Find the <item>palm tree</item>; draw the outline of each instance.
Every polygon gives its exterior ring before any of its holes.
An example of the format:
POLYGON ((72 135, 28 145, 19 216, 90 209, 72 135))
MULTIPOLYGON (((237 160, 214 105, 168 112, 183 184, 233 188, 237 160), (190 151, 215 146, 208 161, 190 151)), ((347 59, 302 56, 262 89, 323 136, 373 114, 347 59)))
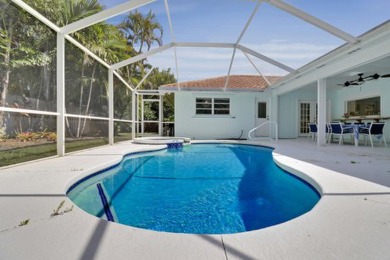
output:
POLYGON ((146 44, 148 51, 155 42, 160 46, 162 45, 163 29, 160 23, 156 19, 155 14, 150 11, 146 16, 143 15, 137 11, 134 12, 130 12, 128 16, 124 20, 118 27, 123 31, 125 37, 127 38, 128 44, 134 48, 134 46, 139 45, 138 49, 138 53, 141 53, 145 44, 146 44))
MULTIPOLYGON (((128 16, 117 26, 122 32, 124 36, 127 40, 127 44, 134 49, 138 46, 138 50, 136 54, 142 53, 145 46, 146 46, 147 50, 150 50, 153 44, 157 43, 160 47, 162 45, 163 29, 161 25, 157 20, 155 15, 150 10, 145 16, 137 11, 133 12, 130 12, 128 16)), ((139 84, 138 83, 146 73, 146 69, 150 68, 149 64, 145 63, 147 59, 134 63, 125 67, 122 71, 126 73, 127 80, 131 82, 135 85, 139 84)))
MULTIPOLYGON (((20 11, 9 1, 0 0, 0 80, 0 106, 8 106, 7 102, 7 98, 10 86, 11 72, 23 68, 29 69, 46 64, 50 61, 45 57, 41 51, 37 50, 29 40, 25 37, 27 32, 31 26, 28 21, 30 17, 25 13, 20 11)), ((6 120, 4 112, 0 112, 0 137, 4 136, 6 131, 6 120)), ((22 81, 22 80, 19 76, 19 80, 22 81)))
POLYGON ((150 11, 149 11, 142 25, 143 29, 142 40, 146 43, 147 47, 148 52, 149 51, 153 43, 157 42, 156 43, 160 46, 162 45, 163 30, 162 26, 158 23, 156 19, 155 14, 150 11))
MULTIPOLYGON (((126 44, 125 40, 119 32, 116 27, 105 23, 97 25, 101 28, 95 30, 95 32, 99 31, 102 33, 100 36, 95 38, 100 40, 91 48, 95 53, 103 59, 110 64, 116 63, 123 59, 128 58, 128 57, 123 55, 126 54, 126 44)), ((98 65, 95 61, 92 71, 90 79, 89 90, 85 111, 85 115, 89 115, 91 101, 92 97, 93 84, 95 81, 95 73, 98 65)), ((84 119, 80 133, 81 136, 85 129, 87 119, 84 119)), ((108 94, 108 90, 106 87, 106 94, 108 94)))
MULTIPOLYGON (((58 26, 61 27, 102 11, 103 7, 98 0, 71 0, 63 1, 41 0, 35 0, 28 3, 34 8, 58 26)), ((93 25, 81 31, 74 32, 72 36, 81 43, 95 53, 101 51, 99 44, 99 42, 106 32, 102 29, 100 25, 93 25)), ((93 63, 86 53, 82 58, 82 62, 78 64, 75 60, 73 63, 81 67, 77 70, 81 72, 81 80, 79 81, 80 91, 78 96, 79 98, 79 110, 82 115, 82 104, 84 91, 87 81, 85 75, 84 75, 86 67, 93 63)), ((43 66, 43 81, 40 87, 38 98, 40 97, 41 92, 45 94, 45 97, 49 96, 49 85, 50 71, 47 66, 43 66)), ((41 36, 39 40, 42 46, 36 46, 37 49, 44 49, 46 56, 49 48, 44 46, 51 42, 52 43, 56 41, 52 39, 49 40, 50 35, 41 32, 36 34, 41 36)), ((81 119, 77 128, 77 136, 79 136, 80 131, 81 119)), ((72 54, 68 55, 72 60, 77 57, 72 54)), ((92 79, 94 76, 96 67, 92 72, 92 79)), ((55 58, 55 53, 53 53, 52 60, 55 58)), ((70 91, 74 95, 78 95, 74 92, 70 91)), ((70 133, 72 137, 72 132, 68 129, 70 133)), ((69 128, 68 121, 67 124, 69 128)))
MULTIPOLYGON (((104 9, 98 0, 71 0, 62 2, 62 7, 57 14, 57 23, 59 26, 63 26, 97 13, 104 9)), ((103 51, 101 44, 101 40, 107 32, 104 27, 104 23, 100 23, 76 32, 72 36, 82 44, 93 52, 98 53, 103 51)), ((83 114, 84 89, 88 81, 85 72, 87 66, 94 64, 93 67, 91 76, 89 79, 90 83, 89 85, 90 89, 88 97, 87 108, 84 115, 88 115, 90 102, 92 93, 92 88, 95 76, 96 68, 97 65, 93 61, 88 55, 84 53, 80 70, 81 74, 79 98, 79 115, 83 114)), ((78 121, 76 133, 76 137, 82 137, 86 119, 83 124, 80 117, 78 121)))
MULTIPOLYGON (((47 100, 55 94, 53 73, 55 69, 55 33, 25 12, 21 11, 18 7, 6 0, 0 0, 0 95, 0 105, 5 103, 10 79, 19 83, 12 83, 12 90, 16 86, 25 86, 31 82, 35 97, 39 100, 43 97, 47 100), (36 77, 37 73, 41 73, 42 77, 36 77)), ((118 28, 103 22, 73 33, 74 38, 108 63, 112 64, 141 53, 145 47, 148 51, 154 44, 162 45, 162 39, 163 31, 154 14, 150 11, 146 16, 136 12, 130 14, 118 28), (132 46, 137 45, 137 52, 132 46)), ((69 44, 67 50, 67 73, 72 73, 67 78, 67 103, 73 102, 78 108, 80 115, 89 115, 91 110, 101 107, 99 100, 105 99, 107 94, 103 84, 107 85, 106 79, 107 71, 95 61, 75 47, 69 44), (97 88, 99 82, 102 87, 97 88), (82 76, 71 76, 77 74, 82 76)), ((30 5, 60 27, 84 18, 103 10, 98 0, 73 0, 63 1, 41 0, 30 0, 30 5)), ((144 61, 127 67, 127 78, 135 83, 141 79, 149 65, 144 61)), ((80 119, 75 134, 79 137, 83 135, 86 122, 80 119)), ((0 112, 0 138, 5 125, 5 114, 0 112)), ((116 102, 122 102, 128 107, 129 101, 125 95, 119 95, 116 102)), ((68 131, 72 134, 68 125, 68 131)))

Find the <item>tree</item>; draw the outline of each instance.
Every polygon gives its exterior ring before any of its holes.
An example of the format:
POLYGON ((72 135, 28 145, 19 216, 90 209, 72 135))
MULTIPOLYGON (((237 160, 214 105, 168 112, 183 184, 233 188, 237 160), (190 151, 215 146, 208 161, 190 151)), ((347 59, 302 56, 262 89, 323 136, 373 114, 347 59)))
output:
POLYGON ((138 53, 141 53, 145 44, 146 44, 148 52, 154 43, 156 43, 160 46, 162 45, 163 29, 160 23, 156 19, 155 14, 151 11, 145 16, 137 11, 134 12, 130 12, 129 14, 119 26, 119 27, 123 32, 128 42, 128 44, 134 48, 138 45, 138 53))
MULTIPOLYGON (((82 0, 60 1, 55 1, 55 3, 47 3, 47 0, 42 0, 34 5, 39 10, 40 10, 51 20, 61 27, 102 11, 103 9, 99 2, 96 0, 82 0), (42 4, 54 7, 56 8, 44 8, 42 4)), ((81 75, 78 84, 79 88, 77 96, 77 91, 67 91, 67 93, 71 93, 73 94, 67 97, 67 103, 77 104, 78 104, 78 113, 81 115, 88 115, 89 113, 90 103, 93 85, 97 68, 97 63, 86 54, 84 53, 82 57, 82 61, 78 63, 73 61, 72 64, 78 64, 77 68, 81 75), (88 96, 88 101, 85 100, 85 89, 89 87, 88 96), (88 67, 92 67, 91 76, 86 75, 87 71, 89 72, 88 67), (87 103, 86 109, 83 109, 85 101, 87 103), (76 97, 78 99, 77 103, 75 101, 76 97)), ((101 45, 102 40, 108 32, 107 29, 107 24, 102 23, 96 24, 77 32, 76 32, 71 35, 78 41, 93 52, 97 54, 104 52, 104 48, 101 45)), ((85 126, 85 119, 83 120, 79 117, 75 137, 81 137, 85 126)), ((75 58, 77 58, 77 55, 68 55, 66 60, 70 61, 75 58)), ((68 53, 73 51, 79 51, 75 48, 68 46, 68 53)), ((71 129, 68 129, 71 136, 73 136, 71 129)))
MULTIPOLYGON (((55 109, 55 107, 46 108, 42 105, 53 104, 56 98, 56 62, 56 34, 48 27, 9 1, 0 0, 0 92, 1 96, 0 105, 5 105, 7 98, 32 98, 36 103, 27 107, 31 109, 44 110, 55 109)), ((155 44, 162 45, 162 27, 156 20, 155 15, 151 12, 145 15, 135 12, 133 17, 134 31, 130 30, 126 33, 124 29, 103 22, 83 29, 72 34, 74 38, 108 63, 112 64, 133 57, 145 49, 149 49, 155 44)), ((66 98, 67 110, 71 105, 78 110, 73 112, 82 115, 106 116, 108 84, 107 80, 108 72, 106 68, 67 41, 66 46, 66 98), (100 114, 95 113, 100 110, 100 114)), ((99 12, 103 9, 98 0, 73 0, 63 1, 41 0, 32 0, 27 3, 58 26, 61 27, 99 12)), ((121 72, 123 77, 135 86, 152 66, 145 61, 127 66, 121 72)), ((166 80, 170 82, 174 76, 164 75, 164 70, 160 73, 156 69, 144 84, 143 88, 156 88, 166 80)), ((129 107, 131 96, 126 89, 118 92, 115 88, 115 101, 123 110, 115 114, 129 114, 129 107)), ((73 119, 77 123, 72 132, 68 125, 69 132, 78 137, 82 137, 86 124, 86 119, 73 119)), ((0 129, 6 129, 6 113, 0 111, 0 129)), ((123 23, 129 22, 130 14, 123 23)))
MULTIPOLYGON (((95 52, 107 62, 111 64, 120 61, 123 52, 126 52, 126 43, 124 39, 115 26, 104 24, 99 24, 99 29, 94 30, 103 32, 100 37, 96 37, 100 41, 96 43, 97 47, 95 52)), ((85 115, 89 114, 90 107, 92 96, 93 83, 95 82, 95 74, 97 66, 96 61, 93 66, 92 73, 90 78, 89 91, 87 100, 87 104, 85 110, 85 115)), ((84 120, 80 134, 81 135, 83 134, 86 124, 86 118, 84 120)), ((108 89, 106 86, 106 92, 108 96, 108 89)))
MULTIPOLYGON (((0 69, 1 67, 0 74, 0 105, 5 106, 11 106, 12 104, 7 104, 7 98, 10 87, 11 72, 16 71, 21 68, 25 68, 29 69, 47 64, 50 60, 41 51, 36 49, 26 38, 26 34, 31 26, 29 23, 31 17, 24 12, 20 12, 15 6, 8 1, 0 0, 0 69)), ((6 113, 0 111, 0 137, 6 135, 7 122, 6 117, 6 113)))

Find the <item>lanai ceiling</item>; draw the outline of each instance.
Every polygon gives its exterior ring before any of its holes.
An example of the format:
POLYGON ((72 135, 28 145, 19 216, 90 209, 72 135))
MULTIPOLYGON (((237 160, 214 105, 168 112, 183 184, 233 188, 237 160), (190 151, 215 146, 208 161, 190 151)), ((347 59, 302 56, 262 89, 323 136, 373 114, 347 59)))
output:
MULTIPOLYGON (((343 83, 347 81, 355 80, 359 78, 358 74, 363 73, 363 78, 376 74, 380 75, 381 76, 390 74, 390 58, 389 56, 384 58, 362 66, 355 68, 351 69, 336 76, 331 78, 331 82, 334 83, 339 84, 343 83)), ((384 80, 384 78, 379 78, 376 80, 384 80)), ((389 80, 389 85, 390 83, 390 78, 388 79, 385 80, 389 80)))

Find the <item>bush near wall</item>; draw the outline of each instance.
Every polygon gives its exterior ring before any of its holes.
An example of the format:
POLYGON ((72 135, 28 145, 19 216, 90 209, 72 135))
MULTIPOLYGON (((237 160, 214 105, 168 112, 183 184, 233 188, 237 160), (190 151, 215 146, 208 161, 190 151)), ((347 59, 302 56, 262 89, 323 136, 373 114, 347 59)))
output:
POLYGON ((48 132, 42 131, 44 132, 23 132, 16 135, 16 139, 22 142, 32 141, 43 140, 55 142, 57 138, 57 134, 54 132, 48 132))

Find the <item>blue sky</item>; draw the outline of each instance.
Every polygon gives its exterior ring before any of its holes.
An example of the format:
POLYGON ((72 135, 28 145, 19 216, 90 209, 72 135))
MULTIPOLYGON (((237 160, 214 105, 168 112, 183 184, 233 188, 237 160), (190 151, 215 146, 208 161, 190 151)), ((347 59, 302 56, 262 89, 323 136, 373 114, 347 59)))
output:
MULTIPOLYGON (((296 69, 337 47, 345 42, 269 4, 262 3, 256 15, 246 33, 242 39, 241 44, 271 58, 296 69)), ((199 0, 195 1, 181 0, 168 0, 176 42, 224 42, 235 43, 256 5, 256 1, 248 0, 199 0)), ((389 19, 390 0, 381 0, 284 0, 289 4, 323 20, 354 36, 358 36, 379 24, 389 19)), ((178 48, 179 80, 184 81, 223 75, 227 74, 233 49, 220 49, 178 48)), ((140 8, 139 11, 145 13, 151 10, 156 14, 158 21, 164 26, 164 45, 172 41, 163 0, 159 0, 140 8)), ((148 60, 156 67, 165 68, 170 68, 176 73, 173 49, 151 57, 148 60)), ((241 52, 237 52, 232 69, 232 74, 256 74, 256 71, 247 59, 241 52)), ((288 73, 282 70, 251 56, 251 59, 262 73, 268 75, 283 75, 288 73)), ((109 7, 125 2, 127 0, 101 0, 101 3, 109 7)), ((123 19, 123 16, 110 19, 110 23, 117 23, 123 19)))

